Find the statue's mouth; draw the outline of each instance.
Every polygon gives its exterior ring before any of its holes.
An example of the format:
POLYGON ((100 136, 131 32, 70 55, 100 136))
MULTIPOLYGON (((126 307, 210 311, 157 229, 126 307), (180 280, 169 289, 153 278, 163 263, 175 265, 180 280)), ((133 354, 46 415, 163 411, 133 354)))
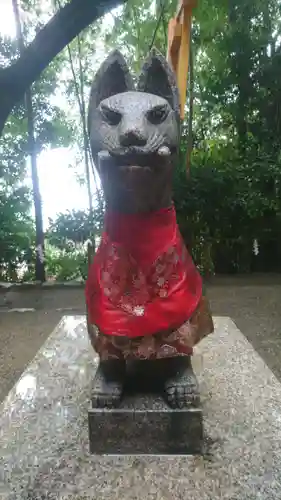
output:
POLYGON ((163 164, 170 160, 172 153, 171 149, 167 146, 160 146, 156 152, 143 152, 136 148, 129 148, 125 151, 121 151, 109 153, 108 151, 101 151, 98 153, 99 165, 100 169, 104 166, 114 166, 120 167, 121 170, 126 171, 130 171, 131 173, 147 170, 147 171, 156 169, 159 167, 163 168, 163 164))

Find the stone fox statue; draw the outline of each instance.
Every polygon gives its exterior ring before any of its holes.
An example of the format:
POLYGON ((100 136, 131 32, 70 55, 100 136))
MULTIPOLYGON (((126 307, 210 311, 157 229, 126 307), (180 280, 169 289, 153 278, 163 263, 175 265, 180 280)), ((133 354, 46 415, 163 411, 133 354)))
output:
POLYGON ((92 153, 99 172, 105 196, 106 208, 103 233, 100 244, 90 268, 86 288, 88 327, 91 342, 100 359, 93 387, 93 404, 99 407, 117 407, 121 399, 126 379, 126 368, 129 360, 141 360, 163 375, 163 396, 171 407, 176 408, 195 404, 199 397, 197 383, 190 361, 194 344, 213 331, 213 324, 207 301, 203 296, 201 278, 183 242, 176 221, 176 215, 172 200, 172 176, 178 153, 180 136, 179 98, 174 74, 164 57, 153 50, 145 62, 135 87, 124 58, 118 51, 114 51, 103 63, 96 75, 91 88, 88 117, 88 128, 92 153))

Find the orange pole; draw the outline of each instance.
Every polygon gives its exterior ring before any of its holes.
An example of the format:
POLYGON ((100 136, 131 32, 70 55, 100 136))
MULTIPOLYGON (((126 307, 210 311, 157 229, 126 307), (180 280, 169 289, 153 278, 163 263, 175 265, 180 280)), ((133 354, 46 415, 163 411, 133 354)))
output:
POLYGON ((167 59, 173 68, 174 72, 177 74, 178 59, 179 51, 181 43, 182 27, 180 23, 179 23, 175 17, 169 21, 168 30, 168 48, 167 59))
POLYGON ((167 58, 176 73, 180 97, 180 112, 181 118, 183 121, 185 114, 185 108, 187 89, 187 85, 189 65, 190 43, 192 11, 197 4, 197 0, 181 0, 177 12, 176 17, 169 22, 168 31, 168 51, 167 58))

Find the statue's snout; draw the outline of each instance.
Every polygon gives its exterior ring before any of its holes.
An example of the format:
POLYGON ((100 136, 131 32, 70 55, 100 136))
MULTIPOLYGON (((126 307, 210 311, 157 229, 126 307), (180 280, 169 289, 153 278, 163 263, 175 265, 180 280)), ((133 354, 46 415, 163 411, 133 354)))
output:
POLYGON ((119 140, 121 146, 126 148, 135 147, 144 147, 147 143, 148 138, 144 131, 141 130, 136 128, 131 128, 125 130, 121 132, 119 140))

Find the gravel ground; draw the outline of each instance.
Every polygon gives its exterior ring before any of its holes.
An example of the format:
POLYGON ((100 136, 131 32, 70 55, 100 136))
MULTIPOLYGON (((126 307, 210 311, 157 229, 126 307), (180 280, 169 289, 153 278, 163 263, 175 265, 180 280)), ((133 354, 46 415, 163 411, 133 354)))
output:
MULTIPOLYGON (((4 398, 43 343, 59 321, 63 314, 84 314, 84 297, 82 289, 63 289, 56 290, 9 292, 4 303, 10 307, 35 308, 36 312, 15 313, 0 312, 0 401, 4 398)), ((230 316, 259 353, 277 377, 281 380, 281 283, 280 277, 272 278, 267 277, 263 279, 232 279, 222 280, 208 286, 208 292, 214 316, 230 316)), ((0 306, 2 300, 2 312, 4 308, 3 293, 0 297, 0 306)))

